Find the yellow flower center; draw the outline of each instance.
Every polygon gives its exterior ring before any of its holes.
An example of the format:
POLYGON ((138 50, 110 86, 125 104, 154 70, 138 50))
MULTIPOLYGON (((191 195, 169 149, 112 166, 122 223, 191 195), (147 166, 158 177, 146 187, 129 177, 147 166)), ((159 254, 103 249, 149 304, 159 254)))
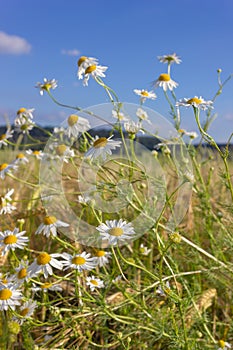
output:
POLYGON ((49 225, 54 224, 57 220, 58 219, 54 216, 46 216, 43 221, 44 221, 45 226, 46 225, 49 225))
POLYGON ((6 163, 2 163, 4 164, 0 164, 0 171, 1 171, 7 168, 8 166, 8 164, 6 163))
POLYGON ((202 100, 197 98, 198 97, 195 97, 190 99, 186 102, 189 104, 193 104, 192 103, 198 104, 202 103, 202 100))
POLYGON ((94 148, 98 148, 105 147, 107 143, 108 140, 106 139, 108 138, 102 137, 98 139, 94 142, 94 145, 93 143, 94 148))
POLYGON ((124 232, 122 228, 116 227, 115 228, 111 228, 109 231, 109 234, 113 236, 121 236, 123 233, 124 232))
POLYGON ((93 285, 98 286, 98 282, 97 281, 92 279, 92 280, 89 281, 93 284, 93 285))
POLYGON ((6 138, 6 134, 2 134, 1 136, 0 134, 0 141, 4 140, 6 138))
POLYGON ((77 115, 73 114, 69 116, 68 119, 68 125, 72 127, 73 125, 77 123, 79 117, 77 115))
POLYGON ((89 74, 96 70, 96 65, 92 65, 88 67, 87 67, 85 71, 85 74, 89 74))
POLYGON ((105 256, 105 251, 101 250, 100 250, 96 252, 95 255, 97 257, 101 257, 105 256))
POLYGON ((26 268, 22 268, 18 273, 17 275, 18 279, 22 279, 26 277, 27 275, 27 269, 26 268))
POLYGON ((46 282, 40 286, 42 289, 46 289, 51 287, 53 285, 51 283, 47 282, 46 282))
POLYGON ((17 111, 17 115, 21 114, 22 113, 26 112, 26 108, 21 108, 17 111))
POLYGON ((144 91, 141 91, 141 95, 143 96, 147 96, 145 97, 149 96, 148 92, 146 90, 142 90, 144 91))
POLYGON ((16 157, 17 159, 21 159, 25 158, 25 157, 23 153, 19 153, 16 157))
POLYGON ((223 350, 225 346, 225 341, 223 340, 219 340, 219 345, 223 350))
POLYGON ((79 68, 80 67, 82 63, 86 61, 87 57, 85 56, 81 56, 78 61, 77 63, 79 68))
POLYGON ((77 256, 72 259, 72 263, 76 265, 81 265, 85 264, 86 261, 85 258, 84 258, 80 256, 77 256))
POLYGON ((24 309, 20 311, 20 315, 22 316, 26 316, 28 314, 29 310, 29 308, 24 308, 24 309))
POLYGON ((42 89, 47 90, 45 91, 49 91, 52 87, 52 84, 50 83, 45 83, 44 85, 43 83, 42 89))
POLYGON ((5 243, 3 244, 13 244, 17 242, 17 237, 14 235, 8 235, 8 236, 4 238, 3 242, 5 243))
POLYGON ((179 129, 178 132, 182 134, 186 132, 185 131, 184 129, 179 129))
POLYGON ((175 60, 173 56, 168 56, 167 55, 166 60, 170 62, 175 60))
POLYGON ((37 258, 37 264, 40 265, 45 265, 50 262, 51 258, 49 254, 45 252, 42 253, 41 252, 37 258))
POLYGON ((59 156, 65 155, 64 154, 67 148, 67 146, 63 144, 62 144, 58 146, 57 145, 56 152, 59 156))
POLYGON ((34 150, 32 154, 35 155, 40 155, 40 151, 36 150, 35 151, 34 150))
POLYGON ((158 79, 160 81, 166 81, 164 82, 169 81, 170 81, 170 75, 165 73, 164 73, 160 75, 158 79))
POLYGON ((12 291, 8 289, 4 289, 0 290, 0 300, 6 300, 10 299, 12 295, 12 291))

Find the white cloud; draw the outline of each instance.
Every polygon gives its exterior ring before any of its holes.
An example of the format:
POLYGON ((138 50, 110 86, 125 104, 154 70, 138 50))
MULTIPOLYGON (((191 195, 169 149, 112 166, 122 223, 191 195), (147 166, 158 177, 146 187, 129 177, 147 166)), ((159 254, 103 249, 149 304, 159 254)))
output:
POLYGON ((68 50, 63 49, 61 52, 63 55, 74 56, 78 56, 80 55, 80 51, 76 49, 68 50))
POLYGON ((28 54, 31 50, 31 46, 27 41, 27 40, 21 37, 14 35, 10 35, 2 31, 0 31, 0 54, 8 54, 15 55, 28 54))

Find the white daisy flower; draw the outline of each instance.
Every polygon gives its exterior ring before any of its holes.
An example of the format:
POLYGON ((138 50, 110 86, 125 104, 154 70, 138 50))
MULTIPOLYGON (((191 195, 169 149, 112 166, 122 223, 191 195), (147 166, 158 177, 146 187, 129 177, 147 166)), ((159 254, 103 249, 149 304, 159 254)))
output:
POLYGON ((92 275, 91 277, 87 277, 86 280, 87 281, 86 285, 90 287, 91 291, 93 291, 97 288, 104 288, 104 283, 101 279, 97 278, 96 277, 92 275))
POLYGON ((159 56, 157 57, 160 62, 162 63, 166 63, 170 64, 174 63, 179 64, 182 62, 180 58, 175 54, 177 53, 172 53, 174 54, 159 56))
POLYGON ((95 65, 96 64, 88 66, 85 70, 83 82, 83 85, 86 86, 88 85, 88 83, 90 76, 95 79, 97 79, 99 77, 105 77, 105 76, 104 72, 109 68, 105 66, 95 65))
POLYGON ((47 92, 50 91, 50 89, 55 89, 57 86, 57 81, 55 79, 47 80, 45 77, 44 79, 44 83, 42 83, 38 82, 36 86, 36 88, 39 88, 40 89, 40 93, 42 96, 45 90, 47 92))
POLYGON ((50 150, 56 154, 48 153, 46 156, 46 160, 57 160, 68 163, 70 159, 71 158, 75 156, 74 150, 70 149, 70 147, 64 144, 62 144, 54 143, 50 145, 50 150))
POLYGON ((71 268, 78 270, 80 272, 82 272, 84 270, 91 270, 95 268, 97 264, 97 260, 95 257, 91 257, 91 254, 89 253, 83 252, 80 254, 76 254, 78 255, 73 256, 67 253, 63 253, 62 255, 65 260, 66 261, 62 261, 63 265, 65 266, 64 270, 71 268))
POLYGON ((157 98, 156 94, 152 91, 149 91, 142 89, 143 90, 135 89, 133 90, 135 94, 141 97, 140 100, 141 103, 143 103, 147 100, 145 99, 151 99, 153 100, 157 98))
POLYGON ((0 310, 2 311, 10 309, 8 308, 15 310, 16 305, 20 305, 20 301, 22 297, 22 295, 21 291, 17 290, 14 286, 9 284, 5 285, 1 285, 0 283, 0 310))
POLYGON ((17 313, 22 317, 16 317, 18 316, 13 317, 13 320, 17 322, 21 325, 22 325, 25 320, 26 319, 31 316, 32 316, 34 312, 37 307, 37 303, 36 302, 32 300, 29 300, 24 303, 24 304, 20 306, 20 311, 17 313))
POLYGON ((138 133, 139 132, 145 133, 144 132, 142 129, 142 126, 140 122, 135 122, 131 120, 130 120, 124 123, 124 125, 125 131, 130 135, 134 135, 138 133))
POLYGON ((11 214, 13 210, 16 210, 16 207, 11 204, 12 200, 11 196, 14 192, 14 189, 10 189, 12 190, 8 190, 8 191, 4 196, 0 196, 0 215, 5 214, 11 214))
POLYGON ((52 254, 49 254, 45 252, 41 252, 31 265, 28 268, 29 277, 36 274, 41 272, 43 273, 45 278, 49 277, 47 276, 53 274, 53 271, 52 267, 54 267, 60 270, 64 269, 63 268, 62 262, 54 258, 61 257, 61 254, 56 253, 52 254))
POLYGON ((53 133, 58 134, 63 134, 65 131, 64 127, 54 127, 53 132, 53 133))
POLYGON ((34 156, 39 160, 40 160, 46 155, 40 150, 36 150, 32 151, 31 149, 27 150, 26 149, 26 153, 29 155, 33 155, 34 156))
POLYGON ((171 91, 178 86, 178 83, 171 79, 169 74, 166 73, 162 73, 157 80, 153 82, 153 84, 155 88, 159 86, 160 87, 162 87, 164 91, 167 91, 167 89, 171 90, 171 91))
POLYGON ((84 195, 80 195, 79 194, 78 199, 77 201, 82 204, 86 204, 85 205, 89 203, 91 200, 92 202, 92 198, 86 194, 82 194, 84 195))
POLYGON ((107 155, 111 155, 112 154, 112 150, 115 150, 116 148, 121 146, 121 141, 118 141, 112 140, 112 136, 113 138, 115 136, 113 135, 108 138, 96 136, 91 148, 85 153, 85 157, 88 157, 92 159, 101 158, 104 160, 107 158, 107 155))
POLYGON ((26 123, 27 123, 28 120, 32 120, 33 118, 33 113, 35 109, 34 108, 30 109, 27 109, 23 107, 24 108, 20 108, 17 112, 17 116, 14 122, 15 125, 22 125, 26 123))
POLYGON ((149 253, 151 252, 151 249, 149 249, 145 246, 143 245, 145 244, 140 244, 140 246, 139 250, 141 254, 146 256, 150 254, 149 253))
POLYGON ((198 135, 195 131, 191 132, 188 132, 187 130, 186 135, 190 137, 190 139, 195 139, 199 136, 198 135))
POLYGON ((231 348, 231 344, 227 342, 226 342, 223 340, 219 340, 219 344, 220 348, 219 346, 218 350, 226 350, 231 348))
POLYGON ((1 164, 0 165, 0 177, 3 181, 5 178, 5 176, 9 173, 11 173, 11 170, 16 170, 17 168, 17 166, 13 164, 3 163, 1 164))
POLYGON ((39 291, 48 292, 49 290, 51 291, 55 291, 62 292, 63 289, 62 288, 59 284, 53 284, 49 282, 46 282, 37 286, 34 282, 32 285, 32 286, 31 290, 35 292, 39 291))
POLYGON ((113 283, 117 283, 122 281, 122 275, 118 275, 115 279, 112 280, 113 283))
POLYGON ((113 253, 102 250, 98 250, 94 252, 96 253, 94 254, 97 259, 97 265, 101 267, 109 263, 109 259, 111 258, 112 254, 113 253))
POLYGON ((85 73, 86 68, 93 65, 98 65, 98 59, 92 57, 82 56, 81 56, 78 61, 77 63, 78 67, 78 71, 77 73, 78 79, 83 79, 83 77, 85 73))
POLYGON ((135 232, 132 223, 128 223, 122 219, 118 220, 120 221, 114 220, 108 220, 104 223, 100 224, 96 229, 100 232, 100 235, 103 240, 108 240, 110 245, 115 245, 119 242, 125 242, 125 240, 128 240, 134 238, 135 232))
POLYGON ((168 280, 165 284, 165 288, 163 289, 160 284, 156 291, 156 293, 160 296, 165 297, 163 296, 167 296, 167 292, 169 292, 171 288, 170 289, 170 284, 168 280))
POLYGON ((128 116, 127 116, 122 112, 114 110, 112 110, 112 117, 118 119, 118 121, 127 121, 129 119, 128 116))
POLYGON ((6 140, 12 137, 14 132, 13 130, 7 129, 7 131, 5 133, 0 135, 0 149, 3 145, 5 146, 9 145, 8 144, 6 140))
MULTIPOLYGON (((9 280, 14 283, 18 286, 22 285, 24 281, 28 282, 29 278, 28 271, 28 266, 29 262, 27 261, 21 260, 20 265, 16 268, 15 269, 15 274, 11 276, 9 280)), ((32 277, 31 275, 30 277, 32 277)))
POLYGON ((14 164, 27 164, 29 161, 27 157, 22 153, 18 153, 20 154, 17 154, 15 161, 14 159, 14 164))
POLYGON ((40 225, 36 231, 35 234, 41 234, 41 233, 47 237, 53 236, 54 238, 57 234, 57 228, 62 227, 67 227, 70 225, 66 223, 59 220, 54 216, 46 216, 44 219, 42 224, 40 224, 40 225))
POLYGON ((20 125, 21 124, 15 124, 15 131, 19 133, 22 132, 23 134, 27 133, 32 130, 35 125, 35 124, 32 120, 28 119, 27 122, 24 123, 20 125))
POLYGON ((18 228, 15 228, 13 231, 7 230, 3 232, 0 232, 0 246, 2 249, 2 255, 4 255, 10 250, 15 250, 16 248, 23 249, 29 240, 29 238, 24 236, 24 235, 26 231, 21 231, 20 233, 18 228))
POLYGON ((68 118, 67 120, 68 126, 65 132, 68 136, 69 137, 73 136, 73 137, 77 138, 80 132, 81 133, 82 133, 90 129, 91 127, 89 121, 86 119, 74 114, 71 114, 68 118))
POLYGON ((213 101, 205 101, 202 97, 198 97, 196 96, 192 98, 185 98, 179 101, 176 105, 179 106, 189 107, 192 106, 200 109, 205 110, 209 108, 213 108, 212 103, 213 105, 213 101))
POLYGON ((151 120, 150 122, 147 112, 142 109, 143 108, 138 108, 136 112, 137 117, 138 117, 140 122, 144 120, 145 121, 146 121, 150 124, 151 124, 151 120))

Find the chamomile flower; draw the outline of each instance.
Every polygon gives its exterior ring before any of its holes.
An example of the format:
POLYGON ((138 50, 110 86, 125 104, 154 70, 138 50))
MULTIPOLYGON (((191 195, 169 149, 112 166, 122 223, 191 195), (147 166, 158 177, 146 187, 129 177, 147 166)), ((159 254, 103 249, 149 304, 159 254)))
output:
POLYGON ((36 302, 32 300, 29 300, 24 303, 24 304, 20 306, 20 309, 18 313, 21 317, 14 316, 16 317, 12 318, 21 325, 22 325, 24 321, 28 318, 33 315, 34 312, 37 307, 37 303, 36 302))
POLYGON ((55 145, 54 143, 53 147, 52 147, 56 154, 57 155, 49 155, 50 160, 51 159, 58 160, 68 163, 70 159, 70 158, 74 157, 75 154, 73 150, 68 146, 64 144, 55 145))
POLYGON ((178 83, 177 83, 173 80, 170 78, 170 74, 164 73, 162 73, 158 78, 157 80, 153 82, 154 87, 162 87, 164 91, 167 91, 167 89, 171 90, 171 91, 178 86, 178 83))
POLYGON ((43 221, 38 228, 35 233, 36 234, 41 234, 41 233, 47 237, 53 236, 54 238, 57 234, 57 228, 62 227, 67 227, 70 225, 66 223, 57 219, 55 216, 46 216, 43 221))
POLYGON ((91 291, 93 291, 97 288, 104 288, 104 283, 101 279, 97 278, 96 277, 92 275, 91 277, 87 277, 86 280, 86 285, 90 287, 91 291))
POLYGON ((91 127, 89 121, 86 119, 74 114, 71 114, 68 118, 67 120, 68 126, 65 132, 68 136, 69 137, 73 136, 73 137, 77 138, 80 132, 81 133, 82 133, 90 129, 91 127))
POLYGON ((143 108, 138 108, 136 112, 137 117, 138 117, 140 122, 144 121, 142 120, 149 122, 147 123, 151 124, 151 120, 150 122, 147 112, 142 109, 143 108))
POLYGON ((188 132, 187 130, 186 135, 190 137, 190 139, 195 139, 199 136, 198 135, 195 131, 191 132, 188 132))
POLYGON ((44 78, 44 83, 40 83, 39 81, 35 87, 40 89, 40 94, 43 95, 44 91, 48 92, 52 89, 55 89, 57 86, 57 81, 55 79, 47 80, 47 78, 44 78))
POLYGON ((30 109, 29 109, 22 107, 17 112, 17 116, 14 122, 15 125, 21 125, 25 124, 28 120, 32 120, 33 118, 33 113, 35 109, 34 108, 30 109))
POLYGON ((46 282, 37 286, 34 282, 32 285, 32 291, 36 292, 39 291, 48 292, 49 290, 51 291, 55 291, 62 292, 63 289, 62 288, 59 284, 53 284, 49 282, 46 282))
POLYGON ((91 148, 85 153, 85 157, 89 157, 91 159, 102 158, 104 161, 107 157, 107 155, 111 155, 112 154, 112 150, 115 150, 116 148, 121 146, 121 141, 118 141, 112 140, 113 135, 108 138, 96 136, 95 140, 94 140, 91 148))
POLYGON ((219 346, 218 350, 226 350, 231 348, 231 344, 227 342, 226 342, 223 340, 219 340, 219 344, 220 348, 219 346))
POLYGON ((94 64, 89 66, 85 69, 83 83, 84 86, 86 86, 88 85, 88 83, 90 76, 94 79, 98 79, 100 77, 105 77, 105 76, 104 72, 109 68, 106 66, 102 66, 94 64))
POLYGON ((15 124, 15 131, 19 133, 27 134, 32 130, 35 125, 35 123, 30 119, 28 119, 25 123, 21 124, 15 124))
POLYGON ((62 256, 65 260, 63 261, 62 262, 65 267, 64 270, 71 268, 78 270, 80 272, 82 272, 84 270, 91 270, 95 268, 97 264, 97 260, 96 257, 91 257, 91 254, 89 253, 83 252, 80 254, 76 254, 78 255, 73 256, 67 253, 63 253, 62 256))
MULTIPOLYGON (((14 274, 10 277, 10 281, 15 283, 15 285, 19 286, 23 284, 24 281, 28 282, 27 281, 29 280, 28 267, 29 262, 28 261, 24 261, 22 260, 17 268, 15 268, 15 274, 14 274)), ((29 276, 32 277, 34 276, 29 276)))
POLYGON ((29 161, 27 157, 22 153, 18 153, 15 160, 14 159, 14 164, 27 164, 29 161))
POLYGON ((167 292, 169 292, 171 288, 170 289, 170 284, 168 280, 165 284, 165 286, 164 290, 160 284, 156 291, 156 293, 160 296, 164 297, 167 296, 167 292))
POLYGON ((14 189, 10 189, 12 190, 8 190, 8 191, 4 196, 0 196, 0 215, 5 214, 11 214, 13 210, 16 210, 16 207, 11 204, 12 200, 11 196, 14 192, 14 189))
POLYGON ((162 63, 166 63, 170 64, 174 63, 179 64, 182 62, 180 58, 175 54, 177 53, 172 53, 174 54, 159 56, 157 57, 160 62, 162 63))
POLYGON ((109 244, 111 245, 115 245, 119 242, 124 242, 127 240, 134 238, 135 232, 132 223, 128 223, 122 219, 118 220, 108 220, 104 223, 100 224, 96 229, 99 231, 100 235, 103 240, 108 240, 109 244))
POLYGON ((196 96, 192 98, 185 98, 176 103, 177 106, 192 107, 190 106, 200 109, 205 110, 209 108, 213 108, 212 103, 213 105, 213 101, 205 101, 202 97, 198 97, 196 96))
POLYGON ((31 155, 35 157, 36 159, 41 160, 44 156, 45 154, 40 150, 34 150, 34 151, 30 149, 26 150, 26 153, 29 155, 31 155))
POLYGON ((96 253, 94 254, 97 259, 97 265, 101 267, 109 263, 109 259, 111 258, 112 254, 113 253, 102 250, 98 250, 94 252, 96 253))
POLYGON ((91 197, 84 193, 84 194, 78 196, 78 200, 76 200, 80 203, 85 205, 89 203, 92 199, 91 197))
POLYGON ((86 68, 93 65, 98 65, 98 59, 92 57, 82 56, 81 56, 78 61, 77 63, 78 67, 78 71, 77 73, 78 79, 83 79, 83 77, 85 73, 86 68))
POLYGON ((123 112, 114 110, 112 110, 112 117, 117 119, 117 120, 121 122, 122 121, 127 121, 129 119, 128 116, 126 116, 123 112))
POLYGON ((49 277, 47 276, 53 274, 53 270, 52 267, 62 270, 63 267, 62 262, 56 259, 57 257, 61 257, 61 254, 56 253, 52 254, 48 254, 47 252, 41 252, 34 261, 28 268, 28 272, 30 277, 38 273, 43 273, 45 278, 49 277))
POLYGON ((16 287, 10 284, 5 284, 7 285, 0 284, 0 310, 2 311, 10 309, 8 308, 15 310, 16 305, 20 305, 20 301, 22 297, 22 292, 14 288, 16 287))
POLYGON ((17 168, 17 166, 13 164, 3 163, 1 164, 0 165, 0 177, 3 181, 5 178, 5 176, 9 173, 11 173, 11 170, 16 170, 17 168))
POLYGON ((144 132, 142 129, 142 126, 140 122, 135 122, 132 120, 130 120, 124 123, 124 125, 125 131, 130 135, 134 135, 138 133, 139 132, 145 133, 144 132))
POLYGON ((15 131, 8 129, 7 129, 5 133, 0 135, 0 149, 3 145, 6 146, 8 145, 7 140, 13 136, 13 132, 15 131))
POLYGON ((0 248, 2 248, 2 255, 4 255, 10 250, 15 250, 16 248, 23 249, 29 240, 29 238, 24 236, 24 235, 26 231, 21 231, 20 233, 18 228, 15 228, 13 231, 7 230, 3 232, 0 232, 0 248))
POLYGON ((139 252, 143 255, 147 256, 151 251, 151 249, 149 249, 145 246, 143 245, 145 244, 140 244, 139 252))
POLYGON ((140 96, 140 102, 143 104, 146 100, 147 99, 151 99, 153 100, 157 98, 156 94, 153 91, 149 91, 142 89, 143 90, 135 89, 133 90, 136 95, 140 96))

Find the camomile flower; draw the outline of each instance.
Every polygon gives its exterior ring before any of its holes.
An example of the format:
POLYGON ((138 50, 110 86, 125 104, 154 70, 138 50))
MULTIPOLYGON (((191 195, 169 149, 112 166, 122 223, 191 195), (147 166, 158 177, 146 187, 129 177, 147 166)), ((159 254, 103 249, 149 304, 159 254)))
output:
POLYGON ((140 244, 139 252, 143 255, 148 256, 151 251, 151 249, 149 249, 145 246, 143 245, 145 244, 140 244))
MULTIPOLYGON (((28 282, 29 278, 28 270, 28 266, 29 262, 27 261, 21 260, 21 261, 18 267, 16 268, 15 269, 15 274, 14 274, 10 277, 10 281, 15 283, 15 285, 19 286, 23 284, 24 281, 28 282)), ((30 277, 32 277, 31 275, 30 277)))
POLYGON ((144 132, 142 129, 142 126, 140 122, 135 122, 132 120, 130 120, 124 123, 124 125, 125 131, 130 135, 134 135, 138 133, 139 132, 145 133, 144 132))
POLYGON ((104 288, 104 283, 101 279, 97 278, 96 277, 92 275, 91 277, 87 277, 86 280, 86 285, 90 287, 91 291, 93 291, 97 288, 104 288))
POLYGON ((17 290, 14 285, 10 284, 5 284, 7 285, 0 284, 0 310, 2 311, 10 309, 8 308, 15 310, 16 305, 20 305, 20 301, 22 297, 22 295, 21 291, 17 290))
POLYGON ((57 160, 68 163, 70 159, 71 158, 75 156, 74 150, 73 150, 68 146, 64 144, 53 143, 50 147, 51 151, 56 154, 48 153, 46 156, 46 160, 57 160))
POLYGON ((202 97, 198 97, 196 96, 192 98, 185 98, 179 101, 178 101, 176 105, 179 106, 189 107, 191 106, 200 109, 205 110, 209 108, 213 108, 212 103, 213 105, 213 101, 205 101, 202 97))
POLYGON ((77 201, 80 203, 85 205, 89 203, 92 199, 91 197, 84 193, 83 195, 79 195, 77 201))
POLYGON ((8 145, 7 140, 13 136, 13 132, 15 131, 8 129, 7 129, 5 133, 0 135, 0 149, 3 145, 6 146, 8 145))
POLYGON ((43 95, 44 91, 48 92, 52 89, 55 89, 57 86, 57 81, 55 79, 47 80, 47 78, 44 78, 44 83, 42 83, 38 82, 35 87, 40 89, 40 95, 43 95))
POLYGON ((113 253, 102 250, 98 250, 96 251, 95 251, 94 255, 97 259, 97 265, 101 267, 109 263, 109 259, 111 258, 112 254, 113 253))
POLYGON ((73 136, 73 137, 77 138, 80 132, 81 133, 82 133, 90 129, 91 128, 90 124, 88 120, 79 116, 75 114, 71 114, 68 118, 67 120, 68 126, 65 132, 68 136, 69 137, 73 136))
POLYGON ((0 177, 3 181, 5 178, 5 176, 9 173, 11 173, 11 170, 16 170, 17 168, 17 166, 13 164, 3 163, 1 164, 0 165, 0 177))
POLYGON ((17 322, 21 325, 22 325, 24 321, 28 318, 33 315, 34 312, 37 307, 37 303, 31 299, 27 301, 22 305, 21 305, 19 310, 18 313, 21 317, 14 316, 13 319, 13 320, 17 322))
POLYGON ((13 210, 16 210, 16 207, 11 204, 12 200, 11 196, 14 192, 14 189, 10 189, 12 190, 8 190, 8 191, 4 196, 0 196, 0 215, 5 214, 11 214, 13 210))
POLYGON ((138 117, 140 122, 144 120, 145 121, 146 121, 150 124, 151 124, 151 120, 150 122, 147 112, 142 109, 143 108, 138 108, 136 112, 137 117, 138 117))
POLYGON ((62 262, 65 267, 64 270, 71 268, 78 270, 78 272, 82 272, 84 270, 91 270, 95 268, 97 264, 97 260, 95 257, 91 257, 91 255, 90 253, 82 252, 83 253, 79 254, 73 256, 67 253, 63 253, 62 256, 65 260, 63 261, 62 262))
POLYGON ((55 291, 62 292, 63 289, 62 288, 59 284, 53 284, 49 282, 46 282, 37 286, 34 282, 32 285, 32 286, 31 290, 35 292, 39 291, 48 292, 49 290, 51 291, 55 291))
POLYGON ((160 62, 162 63, 166 63, 170 64, 174 63, 179 64, 182 62, 180 58, 175 54, 177 53, 172 53, 174 54, 159 56, 157 57, 160 62))
POLYGON ((29 118, 31 121, 33 118, 33 113, 35 109, 34 108, 30 109, 29 109, 22 107, 17 112, 17 116, 14 122, 15 125, 21 125, 27 122, 29 118))
POLYGON ((15 131, 19 133, 22 132, 23 134, 27 134, 32 130, 35 125, 35 123, 30 119, 28 119, 25 123, 21 124, 15 124, 15 131))
POLYGON ((118 121, 127 121, 129 118, 122 112, 114 110, 112 110, 112 117, 118 119, 118 121))
POLYGON ((190 137, 190 139, 195 139, 199 136, 198 135, 195 131, 189 132, 187 130, 186 135, 190 137))
POLYGON ((19 228, 15 228, 13 231, 7 230, 3 232, 0 232, 0 248, 2 248, 2 255, 4 255, 10 250, 15 250, 16 248, 23 249, 29 240, 29 238, 24 236, 24 235, 26 231, 23 231, 19 232, 19 228))
POLYGON ((27 164, 29 161, 27 157, 22 153, 18 153, 15 160, 14 159, 14 164, 27 164))
POLYGON ((103 240, 108 240, 109 244, 111 245, 115 245, 119 242, 125 242, 125 240, 128 240, 134 238, 135 232, 132 223, 128 223, 122 219, 118 220, 108 220, 104 223, 100 224, 96 229, 99 231, 100 235, 103 240))
POLYGON ((55 258, 60 257, 61 257, 61 254, 56 253, 52 254, 48 254, 47 252, 41 252, 34 261, 28 268, 28 272, 30 277, 38 273, 43 273, 45 278, 49 277, 47 276, 53 274, 53 270, 52 267, 62 270, 63 268, 62 262, 61 262, 55 258))
POLYGON ((26 153, 29 155, 33 155, 34 156, 39 160, 41 160, 44 156, 45 154, 40 150, 34 150, 34 151, 30 149, 29 149, 25 151, 27 152, 26 153))
POLYGON ((162 87, 164 91, 167 91, 167 89, 171 90, 171 91, 178 86, 178 83, 177 83, 173 80, 170 78, 170 74, 164 73, 162 73, 158 78, 157 80, 153 82, 154 87, 162 87))
POLYGON ((78 67, 78 71, 77 73, 78 79, 83 79, 83 77, 85 73, 86 68, 93 65, 98 65, 98 59, 92 57, 82 56, 81 56, 78 61, 77 63, 78 67))
POLYGON ((113 138, 115 136, 113 135, 108 138, 96 136, 95 140, 93 141, 92 146, 85 154, 85 157, 89 157, 91 159, 102 158, 104 161, 107 157, 107 155, 111 155, 112 154, 112 150, 115 150, 116 148, 121 146, 121 141, 118 141, 112 140, 112 136, 113 138))
POLYGON ((167 296, 167 295, 171 288, 170 289, 170 284, 168 280, 165 284, 165 288, 163 289, 160 284, 156 291, 156 293, 160 296, 165 297, 163 296, 167 296))
POLYGON ((67 227, 70 225, 66 223, 57 219, 55 216, 45 216, 44 220, 43 221, 38 228, 35 233, 36 234, 41 234, 41 233, 47 237, 53 236, 54 238, 57 234, 57 228, 62 227, 67 227))
POLYGON ((223 340, 219 340, 219 343, 218 341, 220 348, 219 346, 218 350, 226 350, 231 348, 231 344, 227 342, 226 342, 223 340))
POLYGON ((99 77, 105 77, 105 76, 104 72, 109 68, 106 66, 102 66, 94 64, 89 66, 85 69, 83 83, 84 86, 86 86, 88 85, 88 83, 90 76, 95 79, 97 79, 99 77))
POLYGON ((140 96, 140 102, 143 104, 146 100, 147 99, 151 99, 153 100, 157 98, 156 94, 153 91, 149 91, 142 89, 143 90, 135 89, 133 90, 136 95, 140 96))

